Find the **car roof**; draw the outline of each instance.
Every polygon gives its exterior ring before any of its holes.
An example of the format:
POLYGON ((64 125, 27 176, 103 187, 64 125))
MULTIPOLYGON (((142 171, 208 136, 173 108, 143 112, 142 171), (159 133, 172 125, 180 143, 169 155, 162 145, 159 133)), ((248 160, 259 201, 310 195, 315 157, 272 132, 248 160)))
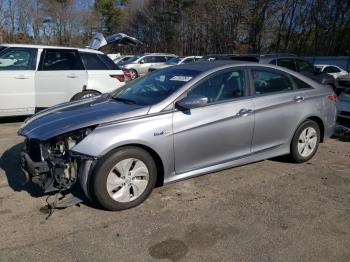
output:
POLYGON ((41 45, 21 44, 11 44, 3 43, 5 44, 0 44, 0 46, 7 47, 21 47, 30 48, 55 49, 75 49, 81 52, 88 52, 93 53, 102 54, 104 53, 100 51, 87 48, 69 47, 63 46, 59 46, 41 45))
POLYGON ((222 60, 221 60, 217 60, 219 61, 204 61, 196 62, 188 64, 183 64, 177 65, 171 68, 186 69, 200 71, 204 72, 221 66, 231 65, 238 66, 253 66, 257 64, 255 63, 243 61, 222 60))
POLYGON ((320 66, 324 67, 329 66, 333 66, 338 68, 340 66, 335 65, 325 64, 315 64, 315 66, 320 66))
POLYGON ((140 55, 141 56, 149 55, 160 56, 165 56, 163 55, 170 56, 177 56, 175 54, 167 53, 145 53, 140 55))

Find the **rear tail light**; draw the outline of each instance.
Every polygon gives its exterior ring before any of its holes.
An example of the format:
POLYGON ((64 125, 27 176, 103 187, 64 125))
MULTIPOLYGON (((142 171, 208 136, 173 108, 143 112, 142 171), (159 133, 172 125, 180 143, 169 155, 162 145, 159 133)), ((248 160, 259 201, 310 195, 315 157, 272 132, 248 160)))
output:
POLYGON ((125 80, 125 79, 124 75, 110 75, 110 77, 114 78, 121 82, 124 82, 125 80))
POLYGON ((337 96, 334 92, 332 95, 328 95, 327 98, 328 99, 335 102, 337 101, 337 96))
POLYGON ((124 71, 124 76, 130 78, 131 78, 131 76, 130 72, 124 71))

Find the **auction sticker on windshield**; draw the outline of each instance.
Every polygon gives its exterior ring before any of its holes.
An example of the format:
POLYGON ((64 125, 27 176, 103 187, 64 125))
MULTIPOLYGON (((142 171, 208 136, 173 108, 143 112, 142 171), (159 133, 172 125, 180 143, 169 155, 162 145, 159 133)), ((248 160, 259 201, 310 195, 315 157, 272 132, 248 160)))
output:
POLYGON ((191 80, 193 78, 189 76, 175 76, 173 77, 169 80, 174 81, 182 81, 187 82, 191 80))

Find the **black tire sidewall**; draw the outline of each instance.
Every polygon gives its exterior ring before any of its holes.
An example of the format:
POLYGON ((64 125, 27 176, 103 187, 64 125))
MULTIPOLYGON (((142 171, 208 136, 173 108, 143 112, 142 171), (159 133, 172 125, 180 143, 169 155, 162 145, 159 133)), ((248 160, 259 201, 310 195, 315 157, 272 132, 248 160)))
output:
POLYGON ((138 78, 138 73, 135 69, 131 69, 128 71, 133 72, 134 76, 134 78, 131 77, 131 80, 138 78))
POLYGON ((296 163, 302 163, 307 161, 311 159, 316 153, 318 149, 320 141, 320 129, 317 123, 311 120, 307 120, 300 125, 295 133, 295 134, 292 141, 291 150, 291 155, 293 159, 296 163), (317 134, 317 143, 315 148, 313 152, 310 156, 306 157, 301 156, 298 151, 298 141, 301 133, 308 127, 311 127, 315 129, 317 134))
POLYGON ((86 90, 88 91, 83 91, 75 95, 72 99, 72 101, 74 101, 82 99, 85 95, 92 94, 94 96, 96 96, 100 94, 99 92, 91 90, 86 90))
POLYGON ((156 165, 151 155, 146 151, 140 148, 134 147, 125 147, 117 150, 107 155, 99 160, 96 167, 93 172, 92 183, 91 187, 93 196, 96 201, 104 208, 111 211, 116 211, 123 210, 134 207, 142 203, 150 194, 156 183, 157 171, 156 165), (138 159, 144 162, 148 169, 149 173, 149 182, 144 192, 136 199, 130 202, 126 203, 122 202, 118 202, 112 199, 109 195, 107 191, 106 183, 108 175, 111 169, 119 162, 128 158, 133 158, 138 159))

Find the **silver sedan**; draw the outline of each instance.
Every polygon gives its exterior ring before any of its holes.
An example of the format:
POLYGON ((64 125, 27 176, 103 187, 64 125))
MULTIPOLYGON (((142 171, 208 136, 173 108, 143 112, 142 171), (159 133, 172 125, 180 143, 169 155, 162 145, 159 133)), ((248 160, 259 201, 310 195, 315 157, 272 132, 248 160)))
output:
POLYGON ((287 154, 294 162, 301 163, 307 161, 315 155, 319 144, 332 135, 336 118, 336 97, 332 90, 296 72, 283 68, 270 65, 236 62, 206 62, 186 65, 181 65, 157 71, 145 77, 132 81, 114 93, 56 106, 40 113, 27 120, 18 133, 26 138, 26 148, 21 154, 23 170, 33 181, 41 185, 45 192, 56 190, 68 190, 78 182, 89 199, 96 201, 108 210, 121 210, 133 207, 143 202, 149 195, 155 186, 193 177, 232 167, 287 154))

